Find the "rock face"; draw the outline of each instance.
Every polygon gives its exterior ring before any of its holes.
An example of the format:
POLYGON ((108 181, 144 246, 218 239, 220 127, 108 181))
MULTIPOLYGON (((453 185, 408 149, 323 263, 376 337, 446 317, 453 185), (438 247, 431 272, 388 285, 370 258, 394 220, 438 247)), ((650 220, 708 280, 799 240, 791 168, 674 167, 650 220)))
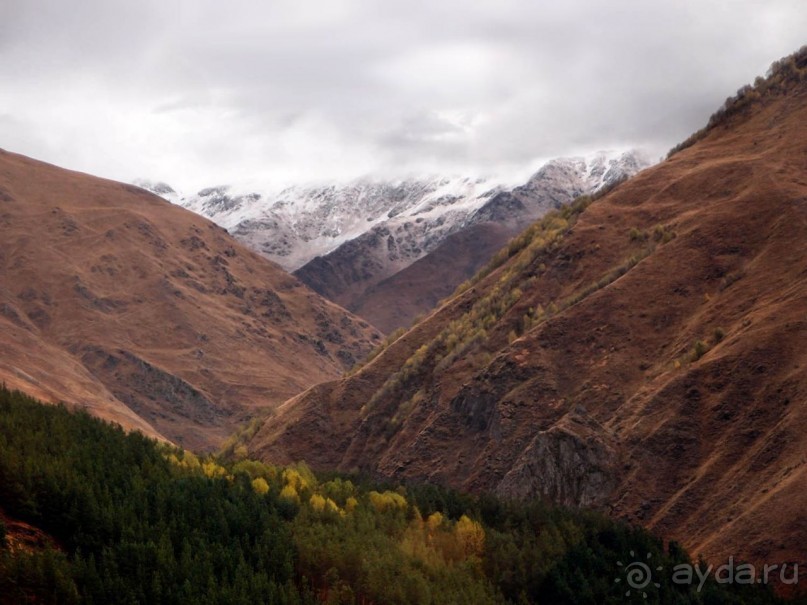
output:
POLYGON ((252 453, 276 463, 304 459, 316 467, 363 471, 399 480, 426 480, 514 496, 544 495, 565 503, 595 505, 649 527, 716 562, 732 557, 757 563, 806 562, 807 433, 807 253, 803 244, 807 236, 807 63, 776 72, 750 96, 736 100, 683 150, 658 166, 647 169, 585 207, 580 204, 543 218, 515 240, 467 286, 377 354, 373 360, 351 376, 315 387, 283 404, 248 443, 252 453))
POLYGON ((604 441, 607 431, 600 426, 588 431, 581 431, 575 426, 571 431, 555 425, 548 430, 538 433, 496 487, 496 492, 508 498, 524 499, 538 496, 569 506, 595 507, 605 505, 615 486, 617 452, 614 447, 604 441))
MULTIPOLYGON (((215 224, 138 188, 71 172, 0 150, 0 226, 3 236, 0 254, 0 380, 48 401, 63 401, 87 408, 94 414, 192 448, 207 449, 217 446, 247 419, 322 380, 334 378, 365 356, 379 336, 367 323, 320 297, 272 263, 247 249, 215 224)), ((155 187, 168 196, 170 188, 163 185, 155 187)))
POLYGON ((248 246, 291 271, 313 290, 359 315, 386 333, 410 324, 416 316, 432 310, 435 304, 476 272, 488 258, 536 218, 582 194, 590 193, 632 175, 649 164, 642 154, 632 151, 615 153, 601 152, 586 158, 563 158, 549 161, 524 184, 511 189, 498 182, 475 178, 426 178, 393 182, 357 181, 344 186, 289 188, 277 193, 236 193, 225 187, 206 188, 195 195, 183 198, 166 185, 141 182, 141 186, 217 222, 248 246), (479 246, 473 253, 462 245, 480 234, 479 246), (438 250, 439 262, 412 266, 438 250), (454 244, 458 245, 455 259, 451 253, 454 244), (419 273, 428 267, 428 277, 419 273), (391 299, 395 301, 393 310, 388 306, 391 299))

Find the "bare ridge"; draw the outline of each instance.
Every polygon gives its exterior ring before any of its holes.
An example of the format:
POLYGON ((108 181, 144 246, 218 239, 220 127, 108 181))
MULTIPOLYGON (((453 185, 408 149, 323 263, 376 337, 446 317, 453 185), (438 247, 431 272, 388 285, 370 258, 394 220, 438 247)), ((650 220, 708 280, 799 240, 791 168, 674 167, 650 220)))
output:
POLYGON ((40 398, 84 407, 102 417, 191 448, 206 449, 216 447, 243 422, 319 381, 333 378, 367 354, 379 334, 365 322, 320 297, 272 263, 245 248, 215 224, 139 188, 76 173, 7 152, 0 152, 0 335, 0 380, 40 398))

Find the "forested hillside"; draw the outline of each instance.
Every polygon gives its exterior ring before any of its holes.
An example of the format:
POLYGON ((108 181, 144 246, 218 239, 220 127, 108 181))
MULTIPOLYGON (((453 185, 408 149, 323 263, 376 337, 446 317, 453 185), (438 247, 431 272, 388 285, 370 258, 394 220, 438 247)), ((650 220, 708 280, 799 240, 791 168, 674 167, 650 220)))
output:
MULTIPOLYGON (((282 468, 244 459, 227 463, 169 447, 80 413, 41 404, 26 396, 3 388, 0 392, 0 501, 5 521, 0 527, 0 603, 188 603, 199 604, 308 603, 618 603, 625 589, 615 582, 621 571, 618 561, 630 561, 632 551, 651 554, 654 562, 668 569, 687 559, 685 553, 673 543, 666 553, 661 542, 646 532, 591 513, 557 508, 537 502, 513 504, 486 497, 471 497, 429 486, 380 486, 336 476, 316 477, 303 465, 282 468), (33 548, 13 532, 21 520, 46 532, 46 544, 33 548)), ((660 588, 650 587, 655 603, 775 603, 770 593, 754 587, 734 593, 710 583, 699 594, 694 586, 674 586, 669 579, 660 578, 660 588)))

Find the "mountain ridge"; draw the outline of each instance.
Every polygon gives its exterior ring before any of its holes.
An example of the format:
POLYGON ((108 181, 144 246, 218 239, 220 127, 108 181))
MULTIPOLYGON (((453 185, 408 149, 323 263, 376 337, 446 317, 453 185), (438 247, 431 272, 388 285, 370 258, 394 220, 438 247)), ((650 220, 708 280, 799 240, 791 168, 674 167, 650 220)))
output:
MULTIPOLYGON (((595 190, 623 177, 626 171, 637 171, 650 163, 642 151, 624 151, 599 151, 588 155, 558 158, 547 161, 523 184, 508 185, 508 180, 496 177, 458 176, 440 175, 391 179, 364 177, 341 184, 319 185, 293 185, 276 190, 224 185, 210 186, 190 195, 177 192, 168 183, 137 180, 134 184, 210 219, 227 229, 265 256, 291 271, 297 270, 316 256, 326 255, 345 243, 374 228, 396 226, 404 216, 415 222, 434 221, 439 228, 445 222, 461 221, 481 222, 489 219, 482 210, 489 199, 503 192, 525 193, 536 180, 550 172, 567 181, 571 188, 595 190), (295 238, 301 242, 295 245, 287 240, 295 238)), ((420 254, 416 244, 412 251, 420 254)))
POLYGON ((359 179, 343 185, 289 187, 277 193, 235 193, 236 188, 209 187, 192 196, 182 196, 166 184, 140 183, 171 201, 216 221, 253 249, 284 266, 315 291, 360 316, 387 333, 410 324, 415 317, 431 310, 437 301, 475 273, 488 257, 540 215, 571 200, 578 195, 590 193, 635 173, 648 165, 648 159, 639 151, 596 152, 587 156, 547 160, 523 185, 506 186, 501 180, 467 177, 435 177, 392 180, 359 179), (479 234, 479 249, 472 251, 460 246, 455 259, 452 254, 450 241, 470 240, 469 235, 454 237, 463 231, 479 234), (441 262, 417 263, 439 248, 441 262), (419 275, 420 266, 428 266, 432 275, 419 275))
POLYGON ((807 428, 805 358, 799 344, 806 337, 803 240, 807 235, 807 151, 802 142, 807 116, 807 65, 799 67, 800 54, 772 72, 757 95, 745 94, 695 141, 658 166, 647 169, 594 202, 585 199, 540 221, 508 246, 470 283, 347 379, 319 385, 281 405, 248 443, 250 451, 264 458, 307 461, 316 467, 364 471, 401 480, 425 480, 513 497, 541 495, 563 503, 601 507, 646 526, 712 560, 736 559, 774 563, 807 560, 803 486, 807 478, 807 447, 800 437, 807 428))
POLYGON ((215 224, 139 188, 69 171, 5 151, 0 153, 0 220, 5 238, 0 254, 0 315, 4 346, 0 354, 0 378, 10 385, 50 401, 66 401, 130 428, 203 450, 219 445, 235 428, 265 406, 271 406, 323 379, 335 377, 365 355, 377 334, 368 324, 315 294, 277 266, 244 247, 215 224))

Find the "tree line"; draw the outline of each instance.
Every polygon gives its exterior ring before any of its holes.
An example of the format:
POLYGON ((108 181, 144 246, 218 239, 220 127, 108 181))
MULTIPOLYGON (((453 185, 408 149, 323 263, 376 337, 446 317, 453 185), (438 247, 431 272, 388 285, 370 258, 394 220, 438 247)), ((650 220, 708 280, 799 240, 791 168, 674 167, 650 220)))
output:
MULTIPOLYGON (((648 553, 665 569, 689 558, 677 544, 667 546, 647 532, 589 511, 564 509, 541 502, 506 502, 490 496, 472 496, 429 485, 385 485, 359 478, 312 473, 304 464, 281 467, 242 458, 200 457, 60 406, 45 405, 4 387, 0 391, 0 507, 5 517, 35 526, 52 538, 48 546, 32 548, 15 541, 11 524, 0 523, 0 603, 240 604, 549 603, 604 604, 625 602, 624 587, 615 582, 621 571, 618 562, 630 560, 630 552, 648 553)), ((779 602, 766 588, 707 584, 700 592, 662 580, 660 587, 651 586, 646 602, 755 605, 779 602)))

